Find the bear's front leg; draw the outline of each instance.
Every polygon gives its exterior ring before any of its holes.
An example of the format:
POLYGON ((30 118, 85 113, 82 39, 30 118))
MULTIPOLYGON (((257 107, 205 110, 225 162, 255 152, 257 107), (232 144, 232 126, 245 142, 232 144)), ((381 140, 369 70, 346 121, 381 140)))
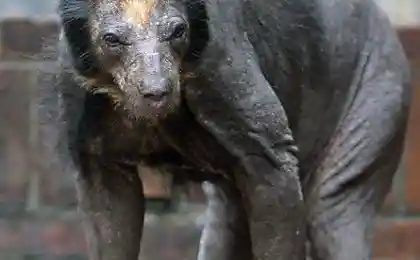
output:
POLYGON ((201 235, 199 252, 197 260, 233 260, 237 259, 246 260, 253 260, 249 230, 248 220, 245 212, 244 205, 241 200, 241 194, 232 180, 220 179, 222 180, 204 182, 202 186, 207 199, 206 219, 206 223, 201 235))
POLYGON ((200 124, 220 142, 239 162, 236 169, 240 187, 245 195, 243 203, 248 204, 248 214, 254 258, 260 260, 277 260, 281 259, 294 260, 304 259, 305 222, 302 193, 298 177, 297 159, 295 153, 297 149, 295 145, 285 112, 280 101, 262 74, 254 56, 252 48, 246 39, 238 37, 234 40, 232 45, 226 44, 222 47, 214 45, 208 47, 207 53, 201 58, 200 65, 195 68, 194 75, 188 80, 186 88, 186 97, 188 105, 200 124), (227 46, 232 46, 226 51, 227 46))
POLYGON ((91 155, 83 155, 81 158, 81 171, 76 178, 76 185, 78 193, 79 207, 83 213, 85 230, 87 236, 89 259, 94 260, 137 260, 140 252, 140 244, 142 235, 144 212, 144 197, 142 191, 142 184, 137 174, 135 167, 130 168, 121 166, 91 155))

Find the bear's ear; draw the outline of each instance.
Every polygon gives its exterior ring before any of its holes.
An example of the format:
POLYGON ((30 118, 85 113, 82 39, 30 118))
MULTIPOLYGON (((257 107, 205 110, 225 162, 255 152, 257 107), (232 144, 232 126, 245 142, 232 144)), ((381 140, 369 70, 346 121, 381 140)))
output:
POLYGON ((60 0, 58 11, 65 37, 67 41, 73 61, 74 68, 82 75, 86 77, 93 77, 99 73, 99 64, 93 50, 88 24, 88 19, 89 9, 87 0, 60 0))
POLYGON ((204 0, 186 0, 185 2, 188 20, 190 28, 189 38, 189 45, 188 49, 184 58, 185 61, 190 62, 197 60, 201 55, 207 45, 209 38, 208 17, 204 0))

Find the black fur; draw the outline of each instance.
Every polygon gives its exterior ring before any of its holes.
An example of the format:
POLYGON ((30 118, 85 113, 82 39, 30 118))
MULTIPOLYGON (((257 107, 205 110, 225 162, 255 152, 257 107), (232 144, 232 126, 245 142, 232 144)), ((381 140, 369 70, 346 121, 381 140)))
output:
POLYGON ((58 9, 63 27, 64 34, 69 45, 70 51, 72 56, 75 69, 82 75, 88 77, 93 77, 99 73, 99 64, 94 54, 91 42, 90 41, 90 35, 88 25, 88 7, 86 1, 82 0, 60 0, 58 9))
MULTIPOLYGON (((75 69, 82 75, 88 77, 93 77, 99 74, 100 68, 98 61, 94 53, 88 26, 88 16, 89 8, 86 0, 60 0, 58 9, 63 27, 64 34, 69 46, 75 69)), ((185 61, 190 62, 198 59, 205 48, 209 38, 209 34, 207 21, 208 19, 205 6, 202 0, 190 0, 185 3, 190 27, 190 32, 189 47, 184 58, 185 61)))
POLYGON ((185 61, 190 62, 198 59, 205 48, 209 40, 208 18, 205 6, 203 0, 190 0, 186 2, 187 14, 189 22, 190 28, 190 32, 189 47, 184 58, 185 61))

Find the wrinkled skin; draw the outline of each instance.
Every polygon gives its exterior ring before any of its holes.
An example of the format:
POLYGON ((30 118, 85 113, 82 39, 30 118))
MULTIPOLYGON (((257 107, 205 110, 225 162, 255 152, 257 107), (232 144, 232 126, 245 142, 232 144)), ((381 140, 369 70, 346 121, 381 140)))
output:
MULTIPOLYGON (((141 181, 137 176, 134 166, 138 164, 164 170, 180 178, 206 181, 204 189, 208 197, 208 220, 201 239, 198 260, 256 259, 260 260, 305 259, 305 239, 311 242, 311 257, 315 260, 369 260, 372 219, 388 191, 402 151, 410 97, 408 66, 401 46, 387 18, 372 1, 282 0, 247 1, 243 0, 212 0, 201 3, 207 14, 207 23, 198 25, 206 32, 197 38, 197 24, 204 19, 187 20, 190 1, 173 0, 169 6, 189 23, 176 49, 169 40, 157 41, 159 34, 157 27, 150 26, 143 30, 135 27, 119 36, 130 41, 130 45, 104 46, 102 29, 134 23, 112 1, 98 0, 91 7, 73 8, 82 6, 84 0, 74 0, 62 15, 65 35, 61 41, 62 65, 57 87, 45 90, 41 108, 42 126, 51 166, 58 170, 75 173, 80 207, 85 214, 91 260, 134 260, 138 257, 143 224, 144 204, 141 181), (151 53, 157 53, 163 57, 158 63, 159 74, 144 59, 151 53), (88 31, 74 30, 87 21, 91 24, 88 31)), ((162 7, 152 8, 156 20, 171 12, 162 7)))

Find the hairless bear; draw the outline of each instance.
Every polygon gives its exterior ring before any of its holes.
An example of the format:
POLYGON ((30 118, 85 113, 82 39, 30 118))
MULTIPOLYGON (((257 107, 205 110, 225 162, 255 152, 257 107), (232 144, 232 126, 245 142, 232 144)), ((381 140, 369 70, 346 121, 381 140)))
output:
POLYGON ((62 33, 59 41, 60 63, 53 75, 56 84, 42 91, 40 107, 41 125, 47 160, 55 170, 74 174, 80 210, 84 213, 90 260, 137 260, 140 250, 144 213, 144 197, 138 172, 147 168, 170 173, 174 178, 201 182, 208 199, 207 220, 199 245, 198 260, 302 260, 309 254, 313 260, 370 260, 373 218, 388 192, 401 157, 410 101, 409 68, 401 44, 387 17, 373 1, 295 0, 60 0, 59 11, 62 33), (308 240, 311 246, 307 253, 305 244, 308 240))

